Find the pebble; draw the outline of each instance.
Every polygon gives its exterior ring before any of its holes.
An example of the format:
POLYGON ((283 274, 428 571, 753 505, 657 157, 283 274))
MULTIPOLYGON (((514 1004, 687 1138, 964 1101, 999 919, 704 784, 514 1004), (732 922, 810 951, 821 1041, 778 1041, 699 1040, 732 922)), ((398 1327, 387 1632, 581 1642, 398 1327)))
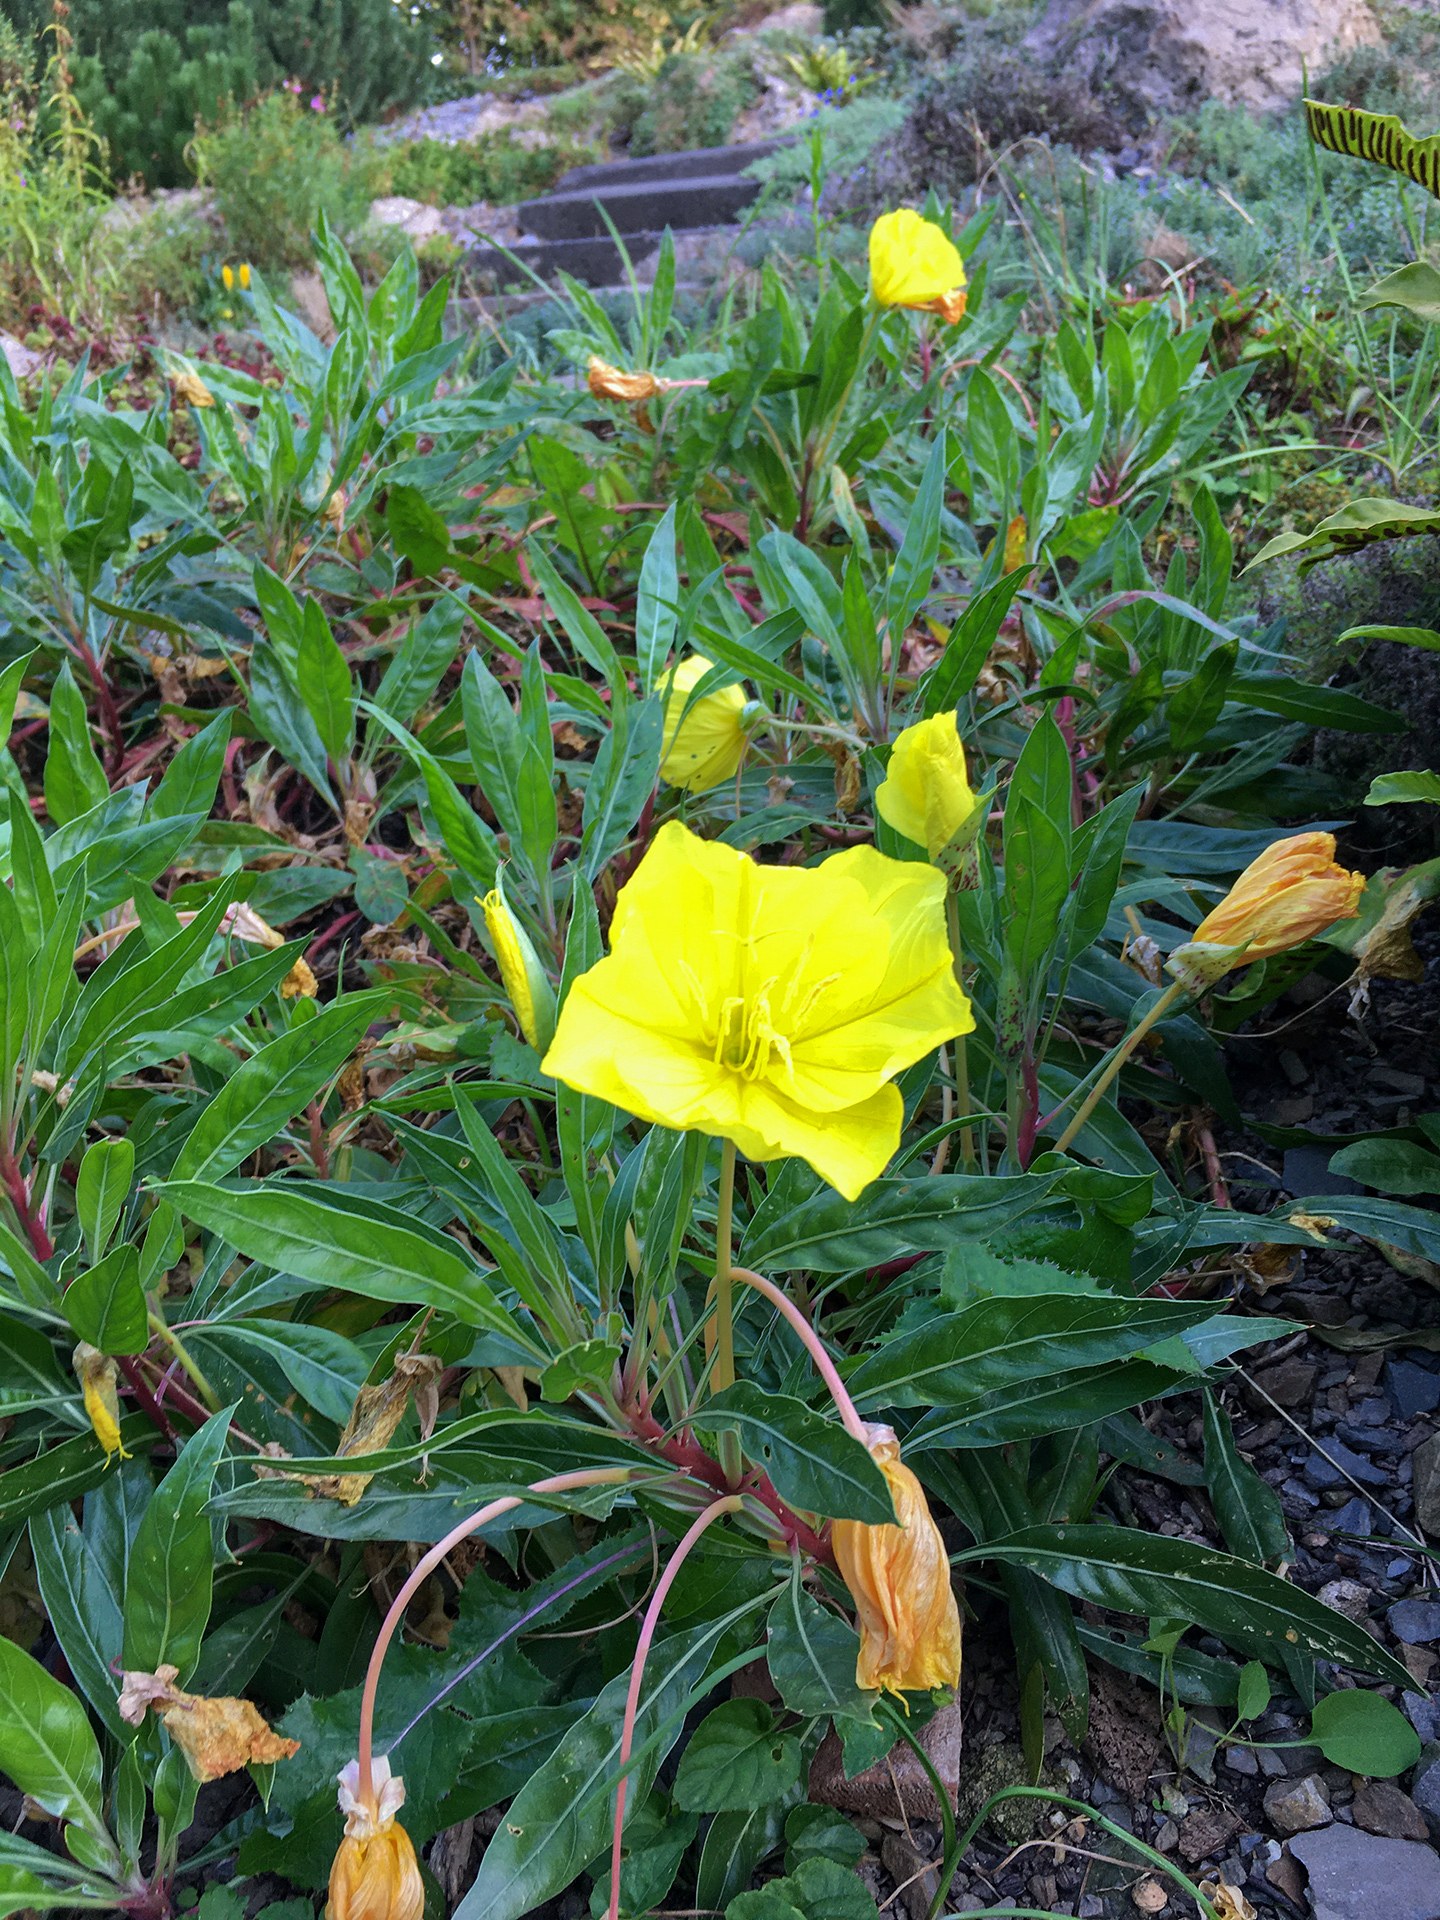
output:
POLYGON ((1397 1639, 1413 1644, 1426 1644, 1440 1640, 1440 1602, 1415 1599, 1406 1599, 1396 1603, 1387 1610, 1386 1619, 1391 1631, 1397 1639))
POLYGON ((1287 1854, 1282 1854, 1279 1858, 1266 1865, 1264 1872, 1265 1880, 1293 1903, 1295 1907, 1303 1910, 1305 1877, 1298 1863, 1287 1854))
POLYGON ((1309 1774, 1297 1780, 1276 1781, 1264 1794, 1264 1808, 1267 1817, 1279 1833, 1288 1836, 1328 1825, 1333 1818, 1329 1789, 1321 1775, 1309 1774))
POLYGON ((1319 1600, 1357 1623, 1366 1619, 1369 1613, 1371 1597, 1370 1589, 1348 1578, 1340 1578, 1328 1582, 1320 1588, 1316 1596, 1319 1600))
POLYGON ((1327 1442, 1326 1455, 1313 1450, 1302 1469, 1302 1476, 1308 1485, 1319 1490, 1347 1485, 1346 1476, 1363 1485, 1381 1486, 1387 1484, 1389 1477, 1385 1470, 1338 1440, 1327 1442))
POLYGON ((1154 1844, 1158 1851, 1165 1853, 1172 1852, 1178 1844, 1179 1830, 1175 1821, 1167 1818, 1161 1824, 1156 1834, 1154 1844))
POLYGON ((1428 1697, 1417 1692, 1406 1691, 1402 1695, 1401 1706, 1423 1743, 1440 1742, 1440 1704, 1428 1697))
POLYGON ((1440 1747, 1432 1739, 1424 1747, 1410 1784, 1410 1797, 1421 1814, 1426 1820, 1433 1835, 1440 1837, 1440 1747))
POLYGON ((1426 1533, 1433 1536, 1440 1532, 1440 1433, 1422 1443, 1411 1456, 1416 1517, 1426 1533))
POLYGON ((1361 1496, 1351 1496, 1346 1504, 1334 1513, 1332 1524, 1335 1531, 1352 1534, 1368 1538, 1372 1531, 1372 1509, 1370 1503, 1361 1496))
POLYGON ((1226 1768, 1236 1773, 1247 1776, 1256 1776, 1259 1770, 1259 1763, 1255 1754, 1246 1747, 1234 1747, 1226 1750, 1222 1760, 1226 1768))
POLYGON ((1391 1403, 1386 1396, 1374 1395, 1363 1400, 1360 1405, 1352 1410, 1351 1418, 1357 1423, 1363 1426, 1379 1426, 1385 1424, 1391 1417, 1391 1403))
POLYGON ((1386 1368, 1386 1382, 1391 1399, 1400 1418, 1408 1421, 1440 1410, 1440 1375, 1428 1368, 1409 1361, 1391 1359, 1386 1368))
POLYGON ((1308 1401, 1314 1389, 1318 1369, 1314 1362, 1294 1356, 1276 1365, 1255 1373, 1255 1384, 1278 1405, 1291 1410, 1308 1401))
POLYGON ((1288 1772, 1284 1757, 1279 1753, 1267 1748, 1259 1748, 1256 1753, 1261 1773, 1269 1778, 1284 1777, 1288 1772))
POLYGON ((1371 1835, 1357 1828, 1334 1825, 1320 1831, 1298 1834, 1290 1846, 1309 1874, 1309 1897, 1316 1920, 1391 1920, 1435 1920, 1440 1913, 1440 1856, 1429 1846, 1371 1835))
POLYGON ((1359 1425, 1355 1420, 1340 1419, 1335 1430, 1341 1440, 1368 1453, 1398 1454, 1404 1450, 1406 1442, 1402 1435, 1387 1427, 1359 1425))
POLYGON ((1426 1841, 1430 1837, 1427 1822, 1412 1798, 1390 1781, 1366 1781, 1356 1792, 1353 1809, 1355 1824, 1370 1833, 1398 1839, 1426 1841))

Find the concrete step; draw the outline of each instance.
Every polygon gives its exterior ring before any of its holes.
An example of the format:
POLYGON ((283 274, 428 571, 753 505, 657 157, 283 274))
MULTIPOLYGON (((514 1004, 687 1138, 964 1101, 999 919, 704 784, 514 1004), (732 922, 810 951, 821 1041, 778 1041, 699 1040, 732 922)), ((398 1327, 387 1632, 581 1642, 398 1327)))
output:
POLYGON ((777 138, 757 142, 579 166, 558 179, 553 192, 563 193, 584 190, 591 193, 614 186, 652 182, 667 183, 702 178, 715 178, 742 173, 747 166, 788 143, 777 138))
POLYGON ((676 231, 730 224, 756 198, 758 184, 734 174, 689 177, 666 182, 625 180, 598 188, 555 193, 520 205, 515 216, 528 232, 543 240, 563 240, 603 236, 608 231, 601 204, 621 234, 661 232, 667 225, 676 231))
MULTIPOLYGON (((606 233, 596 236, 583 236, 520 242, 509 251, 545 281, 552 281, 562 270, 588 287, 610 287, 625 282, 624 263, 613 239, 606 233)), ((492 277, 500 285, 514 288, 533 285, 494 248, 482 247, 472 250, 465 259, 468 267, 492 277)), ((638 266, 658 249, 662 234, 655 231, 625 235, 625 246, 633 266, 638 266)))

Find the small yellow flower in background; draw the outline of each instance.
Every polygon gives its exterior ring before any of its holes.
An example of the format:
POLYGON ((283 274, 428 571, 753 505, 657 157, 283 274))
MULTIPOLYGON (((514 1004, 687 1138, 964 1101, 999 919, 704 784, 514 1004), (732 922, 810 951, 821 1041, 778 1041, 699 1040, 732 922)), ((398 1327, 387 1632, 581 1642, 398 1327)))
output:
POLYGON ((887 771, 874 796, 877 810, 888 825, 925 850, 934 862, 974 818, 978 804, 969 783, 966 762, 955 713, 948 710, 906 728, 896 737, 887 771))
POLYGON ((119 1426, 120 1416, 117 1387, 118 1365, 115 1359, 105 1355, 83 1340, 74 1349, 72 1363, 81 1387, 83 1404, 95 1435, 105 1453, 107 1466, 114 1457, 125 1459, 131 1457, 123 1445, 119 1426))
POLYGON ((238 271, 238 279, 240 287, 243 291, 248 291, 251 284, 251 269, 248 262, 241 262, 238 271))
POLYGON ((345 1833, 331 1868, 328 1890, 327 1920, 423 1920, 425 1894, 414 1846, 396 1816, 406 1797, 402 1779, 391 1775, 387 1758, 373 1761, 376 1800, 367 1806, 358 1797, 358 1763, 350 1762, 340 1775, 339 1805, 346 1816, 345 1833))
POLYGON ((227 263, 222 266, 221 274, 222 284, 227 292, 233 291, 235 286, 235 274, 232 267, 227 263))
POLYGON ((747 701, 742 687, 734 685, 703 695, 686 709, 689 695, 715 664, 707 658, 694 653, 679 663, 668 676, 665 721, 665 741, 660 768, 661 776, 669 785, 700 793, 735 778, 749 740, 743 719, 747 701))
POLYGON ((587 366, 587 384, 592 396, 598 399, 619 401, 631 404, 648 400, 662 390, 662 382, 653 374, 647 371, 627 372, 604 361, 597 356, 592 356, 587 366))
POLYGON ((958 1685, 961 1668, 961 1625, 946 1549, 919 1481, 901 1460, 899 1442, 890 1427, 867 1426, 867 1443, 890 1488, 898 1523, 876 1525, 837 1520, 831 1534, 838 1567, 856 1605, 861 1641, 856 1670, 858 1687, 897 1693, 958 1685))
POLYGON ((523 1036, 532 1047, 543 1053, 555 1032, 556 1006, 554 990, 530 940, 504 898, 503 879, 481 900, 486 927, 507 996, 515 1012, 523 1036))
POLYGON ((904 1104, 893 1081, 906 1067, 974 1024, 969 1001, 956 984, 945 924, 943 876, 930 867, 891 860, 866 846, 834 855, 815 868, 767 867, 722 844, 705 842, 674 820, 663 826, 615 904, 610 955, 577 979, 566 997, 544 1072, 655 1124, 727 1138, 755 1162, 797 1155, 850 1200, 881 1174, 899 1144, 904 1104))
POLYGON ((1008 574, 1018 569, 1025 564, 1028 556, 1028 528, 1024 514, 1017 514, 1008 524, 1003 552, 1004 571, 1008 574))
POLYGON ((337 487, 330 495, 323 510, 322 518, 338 532, 344 531, 348 499, 344 487, 337 487))
POLYGON ((949 324, 957 323, 965 311, 966 275, 960 253, 941 228, 912 209, 904 208, 878 217, 871 230, 869 245, 871 290, 878 305, 936 312, 949 324))
POLYGON ((1191 989, 1200 992, 1232 970, 1300 946, 1340 920, 1356 918, 1367 878, 1335 863, 1335 836, 1327 832, 1310 832, 1273 842, 1239 877, 1224 898, 1202 921, 1188 941, 1173 951, 1166 966, 1191 989))
POLYGON ((183 369, 174 376, 173 387, 176 400, 193 408, 210 409, 215 404, 213 394, 200 376, 191 369, 183 369))

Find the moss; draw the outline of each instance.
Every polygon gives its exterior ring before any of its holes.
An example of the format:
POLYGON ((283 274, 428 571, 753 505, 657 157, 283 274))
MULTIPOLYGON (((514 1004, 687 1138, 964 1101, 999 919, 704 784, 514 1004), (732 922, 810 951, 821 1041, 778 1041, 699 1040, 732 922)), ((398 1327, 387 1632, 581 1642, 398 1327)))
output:
MULTIPOLYGON (((1004 1788, 1035 1785, 1022 1749, 1016 1743, 1004 1741, 984 1748, 962 1778, 959 1793, 959 1815, 962 1825, 974 1819, 987 1799, 1004 1788)), ((1032 1838, 1045 1803, 1035 1799, 1018 1797, 999 1802, 987 1815, 986 1826, 1009 1845, 1017 1845, 1032 1838)), ((1059 1785, 1053 1780, 1042 1778, 1040 1785, 1059 1785)))

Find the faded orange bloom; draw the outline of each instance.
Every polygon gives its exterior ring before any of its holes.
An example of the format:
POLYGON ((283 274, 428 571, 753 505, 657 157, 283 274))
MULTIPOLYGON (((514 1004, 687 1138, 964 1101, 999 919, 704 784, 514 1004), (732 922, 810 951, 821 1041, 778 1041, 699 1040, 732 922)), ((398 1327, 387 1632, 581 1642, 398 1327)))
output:
POLYGON ((901 1460, 898 1438, 890 1428, 876 1424, 866 1428, 867 1443, 890 1488, 898 1523, 876 1525, 840 1520, 833 1525, 832 1544, 839 1569, 856 1605, 861 1641, 856 1670, 857 1686, 897 1693, 957 1686, 961 1669, 961 1625, 946 1549, 918 1479, 901 1460))
POLYGON ((1228 963, 1232 967, 1267 958, 1303 944, 1338 921, 1356 917, 1366 878, 1335 863, 1335 837, 1327 832, 1311 832, 1274 842, 1243 872, 1220 903, 1204 919, 1186 945, 1244 949, 1228 963))
POLYGON ((207 385, 197 373, 190 369, 183 369, 174 376, 173 387, 176 400, 192 408, 206 409, 214 406, 214 397, 207 385))
POLYGON ((593 398, 633 403, 646 401, 662 390, 662 382, 653 374, 647 371, 627 372, 592 355, 587 368, 587 384, 593 398))
POLYGON ((346 1815, 346 1829, 330 1871, 327 1920, 423 1920, 425 1892, 413 1843, 395 1816, 405 1797, 402 1779, 390 1775, 388 1761, 382 1758, 374 1762, 375 1800, 367 1806, 358 1799, 358 1764, 352 1761, 340 1774, 340 1804, 346 1815))
POLYGON ((1026 563, 1028 544, 1028 527, 1024 514, 1017 514, 1008 524, 1003 553, 1004 570, 1009 574, 1026 563))
POLYGON ((299 1741, 275 1733, 250 1701, 237 1697, 207 1697, 186 1692, 175 1685, 179 1669, 166 1663, 153 1672, 125 1671, 118 1709, 126 1723, 139 1726, 147 1710, 153 1708, 183 1753, 194 1779, 205 1783, 251 1765, 274 1763, 292 1756, 299 1748, 299 1741))

